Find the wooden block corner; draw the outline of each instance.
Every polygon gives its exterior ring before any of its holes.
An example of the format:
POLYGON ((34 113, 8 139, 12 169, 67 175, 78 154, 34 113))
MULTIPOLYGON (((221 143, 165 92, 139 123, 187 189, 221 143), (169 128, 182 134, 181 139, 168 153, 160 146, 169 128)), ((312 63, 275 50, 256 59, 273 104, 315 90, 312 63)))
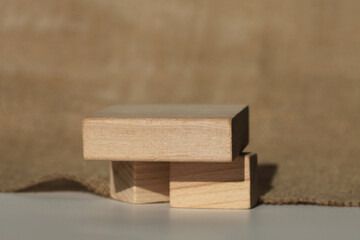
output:
POLYGON ((129 162, 114 162, 116 161, 110 163, 110 197, 113 199, 135 204, 162 202, 169 202, 169 163, 129 162))

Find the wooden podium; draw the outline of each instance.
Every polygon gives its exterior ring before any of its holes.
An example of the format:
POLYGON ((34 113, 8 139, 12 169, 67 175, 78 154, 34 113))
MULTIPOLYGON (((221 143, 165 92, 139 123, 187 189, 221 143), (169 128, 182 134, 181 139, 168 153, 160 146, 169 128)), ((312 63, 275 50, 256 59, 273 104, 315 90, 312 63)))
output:
POLYGON ((245 209, 253 207, 257 203, 256 184, 256 176, 257 158, 256 154, 241 152, 247 146, 249 139, 249 111, 247 106, 237 105, 117 105, 102 110, 83 119, 83 148, 85 160, 95 160, 110 161, 110 194, 112 198, 131 203, 146 203, 170 201, 170 205, 174 207, 197 208, 212 208, 245 209))

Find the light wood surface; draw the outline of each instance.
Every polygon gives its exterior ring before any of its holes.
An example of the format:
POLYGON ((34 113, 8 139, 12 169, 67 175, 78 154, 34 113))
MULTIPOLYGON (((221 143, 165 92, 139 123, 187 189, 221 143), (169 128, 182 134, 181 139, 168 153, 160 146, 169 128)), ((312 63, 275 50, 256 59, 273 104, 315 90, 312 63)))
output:
POLYGON ((134 161, 213 162, 230 162, 238 156, 248 143, 249 127, 248 107, 241 105, 119 105, 97 112, 83 120, 83 139, 84 159, 91 160, 134 161))
POLYGON ((170 204, 172 207, 187 208, 204 208, 239 209, 249 209, 256 205, 257 201, 257 178, 256 174, 257 162, 257 155, 250 153, 237 157, 232 163, 170 163, 170 204))
POLYGON ((110 162, 110 194, 111 198, 122 201, 132 203, 142 203, 165 202, 169 202, 169 163, 132 162, 110 162))

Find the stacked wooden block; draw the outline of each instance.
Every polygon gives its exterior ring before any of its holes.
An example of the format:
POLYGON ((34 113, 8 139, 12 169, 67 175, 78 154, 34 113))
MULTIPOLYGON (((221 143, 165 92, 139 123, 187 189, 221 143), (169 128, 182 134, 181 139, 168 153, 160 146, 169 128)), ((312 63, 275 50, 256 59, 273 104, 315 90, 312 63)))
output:
POLYGON ((231 105, 118 105, 99 111, 84 119, 83 124, 83 147, 85 160, 105 160, 110 161, 110 193, 112 198, 131 203, 146 203, 170 201, 171 207, 196 208, 211 208, 244 209, 253 207, 257 203, 256 179, 257 155, 252 153, 241 153, 248 143, 249 135, 249 112, 247 106, 231 105))

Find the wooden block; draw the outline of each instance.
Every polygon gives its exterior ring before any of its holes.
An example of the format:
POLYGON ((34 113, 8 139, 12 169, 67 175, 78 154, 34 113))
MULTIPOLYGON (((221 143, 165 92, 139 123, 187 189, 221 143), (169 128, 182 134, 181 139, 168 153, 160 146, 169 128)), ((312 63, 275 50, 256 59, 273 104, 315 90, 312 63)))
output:
POLYGON ((238 156, 248 143, 249 132, 248 127, 248 107, 231 105, 118 105, 96 113, 84 119, 83 124, 83 141, 84 159, 89 160, 154 161, 223 162, 230 162, 238 156))
POLYGON ((187 208, 207 208, 230 209, 249 209, 256 205, 257 201, 257 181, 256 177, 257 159, 257 154, 247 154, 237 157, 232 163, 170 163, 170 204, 172 207, 187 208))
POLYGON ((110 162, 110 196, 114 199, 132 203, 142 203, 165 202, 169 202, 169 163, 132 162, 110 162))

